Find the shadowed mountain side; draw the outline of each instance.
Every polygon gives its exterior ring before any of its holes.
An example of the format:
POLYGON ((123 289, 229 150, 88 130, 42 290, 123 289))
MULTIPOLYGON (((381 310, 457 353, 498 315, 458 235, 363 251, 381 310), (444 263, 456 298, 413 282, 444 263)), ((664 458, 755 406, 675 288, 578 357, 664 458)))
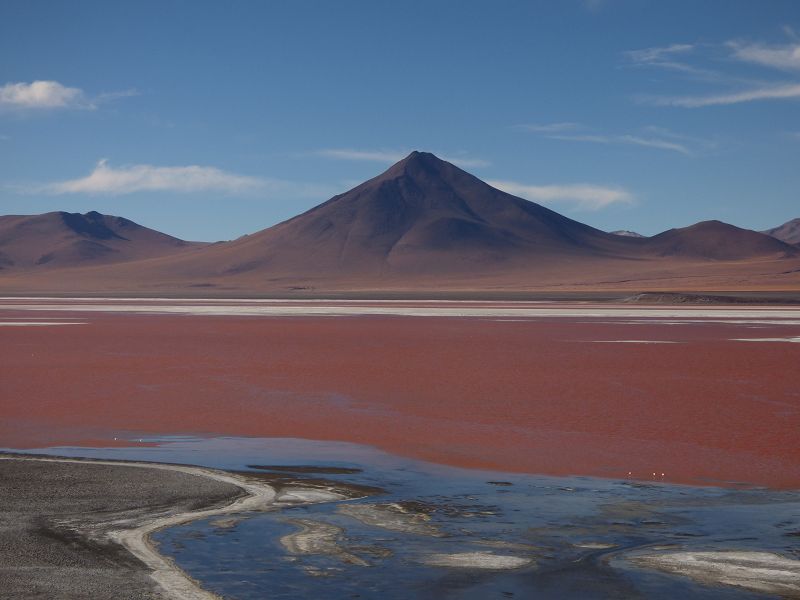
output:
POLYGON ((800 217, 789 221, 779 226, 762 232, 789 244, 800 245, 800 217))
POLYGON ((174 263, 184 273, 234 276, 250 272, 261 272, 271 276, 377 277, 469 273, 485 270, 532 268, 545 262, 568 261, 600 257, 635 258, 640 251, 638 241, 608 234, 565 217, 551 210, 501 191, 431 154, 415 152, 382 174, 296 217, 265 230, 229 243, 212 246, 195 256, 175 258, 174 263))
POLYGON ((46 269, 75 267, 95 263, 114 263, 168 255, 205 245, 201 243, 187 242, 137 224, 125 218, 105 215, 92 211, 84 214, 61 212, 54 212, 31 216, 23 215, 0 216, 0 269, 46 269))
POLYGON ((713 220, 698 223, 688 227, 669 230, 647 239, 647 251, 663 257, 685 257, 724 261, 743 260, 761 257, 788 258, 800 254, 796 249, 779 240, 759 232, 743 229, 719 221, 713 220))

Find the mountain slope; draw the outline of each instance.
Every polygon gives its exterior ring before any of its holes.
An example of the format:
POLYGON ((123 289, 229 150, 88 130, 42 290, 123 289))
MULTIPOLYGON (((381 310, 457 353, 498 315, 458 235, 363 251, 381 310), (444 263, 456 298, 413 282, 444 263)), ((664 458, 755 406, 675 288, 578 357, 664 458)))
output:
POLYGON ((698 223, 688 227, 669 230, 647 239, 646 250, 662 257, 684 257, 717 261, 731 261, 770 257, 781 258, 796 256, 797 250, 783 242, 762 233, 740 228, 718 221, 713 220, 698 223))
POLYGON ((628 255, 632 250, 632 241, 594 229, 536 204, 507 194, 431 154, 415 152, 382 174, 294 218, 244 238, 208 249, 192 259, 207 259, 217 275, 260 271, 297 276, 318 274, 381 275, 404 273, 449 273, 486 268, 504 268, 535 260, 628 255))
POLYGON ((762 232, 786 243, 793 244, 800 244, 800 218, 796 218, 785 223, 779 226, 762 232))
POLYGON ((169 255, 184 251, 202 244, 187 242, 142 226, 124 218, 105 215, 93 211, 84 214, 61 212, 54 212, 37 215, 13 215, 0 217, 0 269, 50 269, 75 267, 87 264, 115 263, 169 255))

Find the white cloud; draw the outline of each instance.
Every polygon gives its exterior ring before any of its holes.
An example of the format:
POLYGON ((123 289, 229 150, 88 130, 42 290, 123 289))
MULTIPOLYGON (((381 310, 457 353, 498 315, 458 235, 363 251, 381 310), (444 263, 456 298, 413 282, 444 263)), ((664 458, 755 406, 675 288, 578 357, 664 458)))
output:
POLYGON ((123 97, 137 95, 136 90, 131 90, 101 94, 91 98, 80 88, 66 86, 56 81, 34 81, 30 83, 21 82, 9 83, 0 86, 0 109, 17 110, 45 110, 74 109, 93 110, 97 108, 99 104, 123 97))
POLYGON ((651 67, 680 72, 689 75, 706 79, 717 79, 719 74, 711 70, 697 67, 679 59, 694 52, 698 46, 691 44, 673 44, 665 47, 653 47, 628 51, 624 53, 630 66, 639 67, 651 67))
MULTIPOLYGON (((340 148, 338 149, 324 149, 315 151, 311 154, 322 157, 340 160, 375 162, 391 165, 401 160, 410 154, 411 150, 367 150, 345 149, 340 148)), ((465 168, 477 168, 490 166, 491 163, 483 159, 458 156, 454 156, 438 155, 441 159, 465 168)))
POLYGON ((695 46, 692 44, 671 44, 673 45, 662 47, 653 47, 629 51, 624 54, 631 60, 636 63, 642 63, 657 64, 662 61, 670 59, 675 55, 686 54, 694 50, 695 46))
POLYGON ((313 153, 319 156, 341 160, 362 161, 366 161, 392 164, 401 160, 408 154, 408 152, 384 150, 368 151, 349 149, 323 149, 313 153))
POLYGON ((48 109, 57 108, 81 107, 86 105, 85 96, 82 90, 78 88, 67 87, 55 81, 35 81, 31 83, 8 83, 0 87, 0 105, 18 108, 44 108, 48 109))
POLYGON ((789 81, 771 81, 749 77, 747 72, 740 73, 726 72, 695 66, 698 60, 713 61, 717 64, 737 65, 741 67, 743 63, 788 71, 800 71, 800 47, 795 32, 790 28, 784 28, 785 33, 792 39, 792 43, 772 46, 759 43, 746 43, 739 40, 716 44, 680 44, 629 51, 624 54, 632 66, 665 68, 682 73, 686 77, 701 80, 706 83, 724 86, 724 91, 715 93, 676 95, 641 95, 636 98, 641 102, 657 106, 670 106, 688 108, 728 105, 767 100, 786 100, 800 97, 800 83, 789 81), (691 56, 692 64, 681 58, 691 56))
POLYGON ((620 143, 648 147, 676 152, 690 156, 691 152, 687 146, 681 143, 654 138, 648 138, 630 135, 623 135, 618 138, 620 143))
POLYGON ((588 184, 538 185, 531 185, 511 181, 491 180, 487 183, 510 194, 543 204, 556 203, 563 203, 570 204, 580 210, 597 210, 618 204, 631 204, 634 200, 633 194, 622 188, 588 184))
POLYGON ((670 97, 666 96, 644 96, 640 98, 643 102, 660 106, 671 106, 689 108, 737 104, 762 100, 800 99, 800 84, 782 84, 780 85, 772 85, 741 91, 712 95, 670 97))
POLYGON ((581 125, 574 122, 555 122, 557 123, 539 124, 525 124, 517 126, 517 129, 534 133, 555 133, 567 131, 572 131, 581 129, 581 125))
POLYGON ((685 145, 681 143, 655 138, 650 138, 631 135, 624 135, 605 136, 595 135, 577 135, 571 136, 565 135, 547 136, 551 139, 567 141, 585 142, 614 145, 615 144, 640 146, 676 152, 686 155, 691 155, 692 151, 685 145))
POLYGON ((760 44, 745 44, 738 42, 728 42, 727 46, 732 49, 734 58, 747 62, 773 68, 788 70, 800 70, 800 44, 791 44, 779 46, 768 46, 760 44))
POLYGON ((604 8, 607 0, 583 0, 582 4, 585 9, 590 12, 598 12, 604 8))
POLYGON ((540 134, 544 138, 554 140, 591 143, 610 145, 628 145, 646 147, 674 152, 689 156, 696 153, 695 146, 707 148, 714 145, 707 141, 680 135, 663 128, 653 127, 646 127, 641 133, 607 134, 598 134, 587 131, 582 132, 579 123, 554 123, 549 125, 521 126, 522 130, 540 134))
MULTIPOLYGON (((258 192, 303 191, 290 182, 234 174, 214 167, 192 165, 163 167, 150 165, 133 165, 116 168, 109 165, 106 160, 100 160, 90 174, 85 177, 37 186, 29 189, 30 192, 42 192, 52 194, 73 194, 78 193, 120 195, 138 192, 174 192, 183 193, 209 191, 233 194, 240 194, 258 192)), ((305 191, 314 192, 312 186, 305 191)))

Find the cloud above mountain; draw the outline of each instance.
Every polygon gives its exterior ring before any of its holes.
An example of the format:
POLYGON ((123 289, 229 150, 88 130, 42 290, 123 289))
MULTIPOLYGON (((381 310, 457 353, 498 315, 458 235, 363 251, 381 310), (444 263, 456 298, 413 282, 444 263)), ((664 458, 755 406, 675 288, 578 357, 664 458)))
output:
POLYGON ((487 183, 510 194, 543 204, 565 204, 578 210, 593 211, 609 207, 613 205, 630 204, 634 202, 634 195, 623 188, 619 187, 589 184, 564 184, 534 185, 504 180, 488 180, 487 183))
MULTIPOLYGON (((789 43, 771 45, 759 42, 732 40, 715 44, 696 44, 678 43, 662 47, 654 47, 628 51, 624 55, 628 67, 659 69, 671 71, 677 75, 716 88, 696 93, 682 94, 643 94, 636 96, 640 102, 657 106, 696 108, 731 105, 761 101, 791 100, 800 99, 800 83, 795 74, 800 68, 800 44, 795 39, 789 43)), ((787 34, 795 35, 790 29, 787 34)))
POLYGON ((29 83, 25 82, 11 82, 0 86, 0 109, 19 111, 43 111, 71 109, 76 110, 96 110, 100 104, 119 98, 137 95, 135 90, 106 93, 91 96, 80 88, 67 86, 55 81, 36 80, 29 83))
POLYGON ((213 192, 230 195, 254 195, 276 199, 321 198, 334 194, 336 190, 330 186, 320 184, 297 182, 280 179, 242 175, 211 166, 192 165, 182 166, 160 166, 145 164, 128 165, 117 167, 112 166, 104 159, 99 161, 89 174, 83 177, 50 183, 26 186, 25 191, 32 193, 42 193, 54 195, 71 194, 91 194, 122 195, 143 192, 165 192, 180 193, 213 192))
POLYGON ((667 128, 656 126, 648 126, 628 132, 611 132, 601 131, 573 122, 557 122, 541 124, 525 124, 517 126, 518 130, 535 134, 542 138, 551 140, 609 145, 636 146, 673 152, 687 156, 692 156, 704 153, 716 147, 716 142, 695 136, 690 136, 675 132, 667 128))

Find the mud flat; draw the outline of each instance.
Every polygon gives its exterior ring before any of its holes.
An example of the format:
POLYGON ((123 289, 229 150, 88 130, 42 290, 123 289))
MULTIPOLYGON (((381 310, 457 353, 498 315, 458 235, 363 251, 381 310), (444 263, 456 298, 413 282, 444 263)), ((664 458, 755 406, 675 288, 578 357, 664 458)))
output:
POLYGON ((733 586, 759 592, 779 595, 786 598, 800 598, 800 560, 792 559, 770 552, 740 551, 685 551, 683 552, 651 553, 635 556, 628 559, 635 565, 672 574, 682 575, 704 584, 733 586))
POLYGON ((434 554, 424 559, 423 563, 432 566, 451 568, 494 570, 516 569, 533 564, 533 559, 509 555, 500 555, 489 552, 464 552, 466 553, 434 554))
POLYGON ((389 530, 438 537, 444 534, 434 525, 430 523, 430 517, 425 513, 412 510, 400 503, 388 503, 386 504, 343 504, 338 507, 338 512, 353 518, 367 525, 389 530))
POLYGON ((290 519, 286 521, 300 529, 296 532, 282 537, 280 542, 290 554, 326 555, 337 558, 346 563, 361 566, 368 566, 367 562, 354 554, 349 552, 339 543, 344 532, 343 528, 325 522, 307 519, 290 519))
POLYGON ((216 598, 214 594, 204 591, 169 559, 159 554, 149 540, 149 534, 159 529, 205 517, 264 508, 274 499, 274 491, 269 486, 217 470, 188 466, 0 455, 0 575, 0 586, 4 598, 54 598, 133 599, 172 598, 184 600, 200 600, 216 598))

